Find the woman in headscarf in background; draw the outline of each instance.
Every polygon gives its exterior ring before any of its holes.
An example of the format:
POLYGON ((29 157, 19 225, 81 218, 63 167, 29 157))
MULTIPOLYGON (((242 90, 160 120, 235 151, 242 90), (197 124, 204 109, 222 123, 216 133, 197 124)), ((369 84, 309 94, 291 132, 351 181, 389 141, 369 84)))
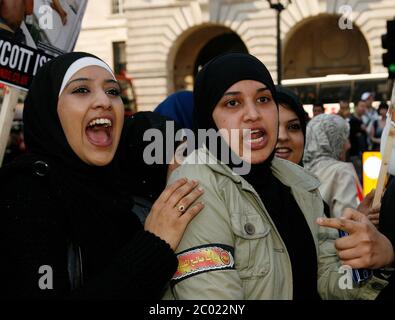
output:
POLYGON ((175 121, 181 128, 194 129, 193 124, 194 103, 193 98, 193 93, 190 91, 179 91, 170 95, 155 108, 154 112, 158 113, 171 119, 175 121))
POLYGON ((275 155, 280 158, 284 159, 303 166, 302 162, 304 149, 306 130, 306 114, 298 97, 290 90, 277 84, 276 89, 277 100, 279 108, 279 133, 275 151, 276 151, 275 155))
MULTIPOLYGON (((281 299, 312 300, 322 298, 375 298, 379 291, 368 286, 352 290, 341 290, 338 285, 340 275, 337 271, 340 264, 333 245, 329 239, 337 238, 337 233, 319 227, 315 220, 323 214, 323 203, 318 191, 319 181, 296 164, 274 157, 278 133, 278 110, 275 86, 267 69, 258 59, 248 54, 231 53, 214 58, 201 69, 196 78, 194 91, 195 107, 195 118, 198 128, 221 133, 219 138, 207 136, 204 145, 186 158, 184 162, 170 177, 169 183, 181 177, 198 178, 205 191, 203 198, 206 207, 189 225, 177 250, 179 265, 165 298, 186 299, 281 299), (240 165, 251 168, 241 175, 240 165), (217 140, 218 144, 210 144, 211 137, 217 140)), ((381 280, 373 278, 370 282, 386 283, 381 280)))
MULTIPOLYGON (((384 279, 389 283, 380 293, 376 299, 379 300, 394 300, 395 296, 394 267, 394 259, 387 259, 394 256, 395 240, 394 198, 395 192, 395 179, 390 179, 387 188, 382 199, 382 204, 374 208, 370 208, 370 202, 372 202, 375 190, 371 191, 360 205, 357 210, 364 213, 378 228, 379 232, 373 237, 378 245, 376 249, 365 258, 369 268, 373 270, 375 276, 384 279), (377 260, 385 263, 376 264, 377 260), (364 208, 360 207, 365 203, 364 208)), ((337 168, 337 164, 342 162, 334 159, 343 159, 341 145, 344 140, 344 123, 340 121, 336 123, 327 125, 331 127, 328 131, 327 135, 336 136, 335 130, 339 130, 337 144, 337 155, 329 156, 327 160, 315 162, 314 166, 318 168, 320 173, 326 170, 330 172, 322 174, 330 177, 329 180, 322 182, 326 185, 325 192, 331 193, 335 200, 344 197, 340 192, 350 192, 349 190, 345 190, 340 184, 342 179, 348 179, 348 185, 351 190, 355 195, 355 190, 352 181, 352 174, 348 171, 351 170, 355 174, 353 166, 348 167, 340 164, 337 168), (331 189, 340 188, 339 192, 330 192, 331 189), (339 128, 343 128, 343 134, 341 129, 339 128), (336 171, 336 175, 332 171, 336 171)), ((339 243, 344 239, 338 239, 335 244, 340 250, 339 257, 344 261, 354 261, 356 251, 352 248, 344 250, 343 244, 339 243)), ((324 225, 341 229, 341 226, 348 223, 345 219, 332 218, 325 221, 324 225)), ((383 143, 381 151, 383 153, 389 129, 393 123, 391 125, 391 118, 387 118, 387 122, 383 134, 383 143)), ((395 175, 395 151, 393 151, 391 157, 388 169, 388 174, 395 175)), ((323 134, 322 130, 315 130, 314 127, 319 124, 314 123, 315 117, 311 122, 315 126, 310 129, 310 123, 307 128, 308 138, 309 140, 309 130, 313 132, 317 131, 323 134)), ((328 155, 329 144, 325 148, 327 156, 328 155)), ((326 141, 322 136, 317 138, 321 141, 326 141)), ((372 240, 370 239, 360 239, 364 242, 372 240)), ((331 147, 336 143, 332 140, 331 147)), ((308 155, 308 150, 306 150, 304 155, 308 155)), ((363 215, 358 218, 364 220, 363 215)), ((344 214, 348 217, 350 212, 344 214)), ((336 205, 341 207, 341 203, 336 205)), ((343 183, 347 184, 344 180, 343 183)))
POLYGON ((358 181, 356 173, 351 163, 345 162, 346 152, 350 147, 349 138, 349 127, 347 122, 339 116, 332 114, 322 114, 310 120, 307 129, 305 151, 303 161, 305 168, 317 176, 321 183, 319 189, 324 201, 330 206, 330 212, 332 217, 340 217, 345 207, 356 208, 362 199, 357 197, 361 195, 361 187, 358 181))
MULTIPOLYGON (((196 189, 197 181, 179 180, 163 191, 154 205, 143 228, 133 210, 133 201, 122 180, 125 175, 132 185, 131 169, 122 163, 130 158, 123 153, 130 151, 130 141, 121 139, 121 133, 124 127, 124 108, 120 95, 120 88, 111 69, 101 59, 89 54, 76 52, 63 55, 50 61, 41 68, 34 79, 25 102, 24 115, 25 139, 28 153, 0 170, 1 249, 3 262, 0 266, 0 273, 6 276, 2 284, 2 294, 7 298, 135 298, 140 299, 159 298, 178 265, 174 251, 190 219, 201 210, 202 204, 190 205, 202 192, 196 189), (176 204, 182 200, 185 208, 180 213, 176 204)), ((124 138, 129 136, 130 132, 124 132, 124 138)), ((135 124, 126 127, 129 131, 135 124)))
MULTIPOLYGON (((300 100, 292 91, 278 84, 276 88, 277 99, 279 108, 279 131, 275 155, 280 158, 290 161, 303 167, 303 157, 306 135, 306 113, 300 100)), ((328 218, 330 215, 330 210, 328 205, 324 200, 324 213, 328 218)))

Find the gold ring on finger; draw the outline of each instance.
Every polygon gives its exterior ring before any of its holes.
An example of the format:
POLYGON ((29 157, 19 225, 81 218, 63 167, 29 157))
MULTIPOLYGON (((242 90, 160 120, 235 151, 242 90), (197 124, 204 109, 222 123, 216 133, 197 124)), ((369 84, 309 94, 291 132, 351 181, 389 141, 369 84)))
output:
POLYGON ((181 205, 178 206, 177 209, 180 213, 184 213, 185 209, 185 206, 181 204, 181 205))

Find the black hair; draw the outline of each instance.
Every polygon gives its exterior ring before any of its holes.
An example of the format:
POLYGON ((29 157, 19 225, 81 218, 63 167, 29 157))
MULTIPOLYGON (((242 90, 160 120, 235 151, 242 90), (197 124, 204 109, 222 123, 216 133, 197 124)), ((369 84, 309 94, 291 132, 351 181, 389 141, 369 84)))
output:
POLYGON ((354 108, 356 108, 359 103, 362 102, 366 102, 366 100, 363 100, 359 98, 355 100, 354 100, 353 104, 354 102, 354 108))
POLYGON ((380 110, 383 109, 387 109, 387 110, 389 109, 389 105, 384 101, 381 101, 379 106, 377 110, 378 114, 380 114, 380 110))
POLYGON ((284 104, 294 112, 297 116, 300 122, 304 138, 305 138, 306 130, 306 113, 300 100, 299 97, 290 90, 280 85, 277 85, 276 88, 277 101, 279 105, 284 104))
POLYGON ((323 109, 321 110, 325 110, 324 105, 321 101, 317 101, 319 102, 315 102, 313 105, 313 109, 315 107, 319 107, 323 109))

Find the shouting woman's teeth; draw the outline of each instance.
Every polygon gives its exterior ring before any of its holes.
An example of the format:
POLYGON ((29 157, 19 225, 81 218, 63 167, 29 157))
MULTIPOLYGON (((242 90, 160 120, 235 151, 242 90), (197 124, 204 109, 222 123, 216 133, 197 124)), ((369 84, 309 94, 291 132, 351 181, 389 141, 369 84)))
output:
POLYGON ((250 143, 255 143, 263 141, 264 132, 261 130, 251 130, 251 134, 249 139, 246 140, 250 143))
POLYGON ((112 121, 110 119, 104 118, 99 118, 92 120, 88 125, 88 127, 92 127, 98 125, 105 126, 103 127, 108 127, 112 126, 112 121))
POLYGON ((112 120, 107 118, 97 118, 90 121, 87 126, 85 130, 88 141, 92 144, 98 147, 107 147, 111 145, 112 141, 112 133, 113 129, 112 124, 113 126, 112 120))

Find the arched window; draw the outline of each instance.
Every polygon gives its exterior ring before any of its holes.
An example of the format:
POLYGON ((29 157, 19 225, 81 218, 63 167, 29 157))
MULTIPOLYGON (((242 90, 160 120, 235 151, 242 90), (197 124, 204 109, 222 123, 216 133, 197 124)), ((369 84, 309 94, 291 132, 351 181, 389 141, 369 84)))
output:
POLYGON ((206 26, 196 30, 184 38, 180 44, 174 56, 174 63, 172 77, 173 84, 169 88, 169 92, 186 89, 192 91, 194 78, 200 67, 216 56, 226 52, 248 52, 246 46, 238 35, 228 28, 221 26, 206 26))
POLYGON ((359 28, 353 24, 353 29, 346 29, 342 30, 339 26, 339 17, 335 15, 320 15, 301 22, 294 29, 289 32, 285 41, 284 54, 283 74, 285 79, 312 77, 319 77, 331 74, 363 74, 370 73, 369 52, 368 44, 359 28))

